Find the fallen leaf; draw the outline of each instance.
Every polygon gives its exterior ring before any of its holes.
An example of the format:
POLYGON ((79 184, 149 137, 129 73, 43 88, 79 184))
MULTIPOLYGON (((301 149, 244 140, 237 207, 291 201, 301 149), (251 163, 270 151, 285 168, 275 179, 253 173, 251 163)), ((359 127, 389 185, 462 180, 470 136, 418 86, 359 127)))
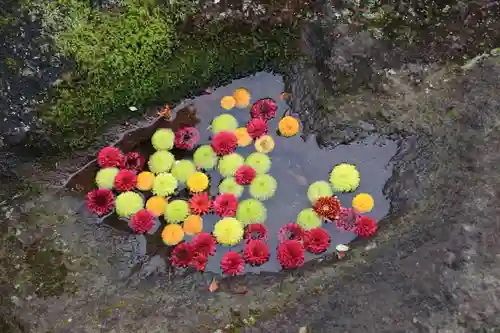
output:
POLYGON ((340 259, 344 258, 345 256, 345 252, 336 252, 337 258, 340 259))
POLYGON ((297 181, 298 184, 302 186, 306 186, 307 184, 307 180, 304 176, 296 174, 292 170, 288 170, 288 173, 294 177, 297 181))
POLYGON ((133 106, 129 106, 129 110, 132 111, 136 111, 139 109, 137 107, 133 106))
POLYGON ((208 94, 212 94, 213 92, 213 88, 211 87, 207 87, 205 90, 206 93, 208 94))
POLYGON ((336 246, 336 251, 343 252, 345 252, 349 250, 349 247, 348 246, 343 244, 340 244, 336 246))
POLYGON ((238 290, 233 292, 233 294, 239 294, 243 295, 248 293, 248 290, 244 289, 246 290, 238 290))
POLYGON ((215 292, 218 288, 218 284, 215 278, 213 278, 213 279, 209 286, 208 290, 211 292, 215 292))
POLYGON ((284 92, 283 92, 279 95, 279 99, 282 100, 288 100, 291 96, 291 94, 284 92))

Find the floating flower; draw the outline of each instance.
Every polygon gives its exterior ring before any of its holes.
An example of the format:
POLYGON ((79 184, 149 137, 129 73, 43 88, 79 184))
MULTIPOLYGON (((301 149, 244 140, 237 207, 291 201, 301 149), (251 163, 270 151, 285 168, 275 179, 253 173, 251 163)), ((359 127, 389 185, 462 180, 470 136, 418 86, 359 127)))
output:
POLYGON ((122 165, 123 161, 123 157, 122 153, 118 148, 110 146, 101 149, 98 154, 97 161, 98 165, 102 168, 106 168, 119 167, 122 165))
POLYGON ((191 212, 195 214, 200 215, 205 214, 209 212, 212 206, 212 202, 209 197, 208 193, 202 192, 200 193, 195 193, 191 199, 189 200, 189 204, 191 212))
POLYGON ((258 200, 254 199, 246 199, 239 203, 236 216, 239 221, 246 225, 254 223, 263 223, 267 218, 267 210, 263 203, 258 200))
POLYGON ((235 106, 238 108, 246 108, 250 103, 251 96, 248 90, 244 88, 237 88, 234 92, 232 97, 234 98, 235 102, 235 106))
POLYGON ((200 135, 198 131, 195 127, 184 127, 176 131, 174 142, 176 148, 187 150, 191 150, 198 142, 200 138, 200 135))
POLYGON ((167 224, 164 228, 161 234, 162 241, 167 245, 170 246, 176 245, 180 243, 184 238, 184 233, 183 229, 180 225, 176 224, 167 224))
POLYGON ((175 158, 173 154, 167 151, 160 150, 151 155, 148 162, 148 166, 151 172, 156 173, 168 172, 171 168, 174 162, 175 162, 175 158))
POLYGON ((191 192, 195 193, 204 191, 208 188, 209 182, 208 176, 204 173, 200 172, 194 172, 194 173, 190 175, 187 181, 187 186, 191 192))
POLYGON ((192 242, 191 242, 195 253, 198 253, 205 256, 209 256, 214 254, 216 250, 216 241, 214 237, 210 234, 205 232, 201 233, 200 233, 193 237, 192 242))
POLYGON ((245 160, 242 156, 236 153, 232 153, 222 157, 219 161, 218 166, 218 170, 222 177, 231 177, 235 175, 237 169, 241 166, 242 166, 245 160))
POLYGON ((264 224, 260 223, 254 223, 247 226, 245 234, 245 240, 248 242, 252 240, 258 240, 265 241, 267 238, 267 229, 264 224))
POLYGON ((374 200, 372 196, 370 194, 366 193, 359 193, 353 198, 352 202, 352 206, 357 212, 361 213, 365 213, 369 212, 373 209, 374 205, 374 200))
POLYGON ((141 209, 132 216, 130 224, 131 229, 136 233, 143 234, 143 233, 147 233, 151 231, 154 225, 154 217, 151 212, 145 209, 141 209))
POLYGON ((221 107, 226 110, 230 110, 234 107, 236 102, 234 97, 232 96, 225 96, 221 99, 220 103, 221 107))
POLYGON ((146 205, 146 209, 151 212, 153 216, 157 217, 162 216, 164 212, 167 205, 167 201, 164 197, 160 196, 152 196, 147 200, 146 205))
POLYGON ((153 146, 156 150, 169 150, 173 148, 174 144, 175 135, 173 131, 170 129, 164 128, 162 129, 158 129, 153 135, 151 139, 151 142, 153 146))
POLYGON ((245 147, 251 144, 252 140, 252 139, 248 133, 246 127, 240 127, 242 128, 237 128, 234 132, 237 138, 237 142, 238 146, 243 147, 245 147))
POLYGON ((279 244, 277 251, 277 257, 279 262, 284 269, 294 269, 299 267, 303 265, 304 261, 304 249, 302 245, 299 241, 295 240, 287 240, 279 244))
POLYGON ((220 263, 222 271, 225 274, 234 276, 243 272, 244 268, 244 261, 239 253, 234 251, 230 251, 226 253, 225 253, 220 263))
POLYGON ((295 135, 298 133, 299 129, 299 122, 296 118, 289 116, 284 116, 280 121, 278 125, 278 127, 280 134, 286 137, 290 137, 295 135))
POLYGON ((275 117, 277 110, 277 105, 275 101, 269 98, 265 98, 257 101, 252 106, 250 112, 252 118, 259 118, 267 122, 275 117))
POLYGON ((180 160, 175 162, 172 168, 171 172, 174 177, 181 183, 184 184, 190 176, 196 172, 196 168, 193 162, 189 160, 180 160))
POLYGON ((116 214, 120 217, 130 217, 140 210, 144 207, 144 201, 141 195, 137 193, 131 191, 127 191, 122 193, 117 196, 115 202, 116 210, 116 214))
POLYGON ((281 227, 278 233, 278 239, 280 243, 281 243, 287 240, 293 240, 302 241, 305 234, 305 231, 299 224, 291 222, 281 227))
POLYGON ((269 156, 265 154, 257 152, 254 152, 249 155, 245 160, 245 164, 251 167, 255 170, 257 174, 263 174, 268 173, 271 167, 271 160, 269 156))
POLYGON ((174 200, 169 202, 166 207, 164 213, 164 217, 167 223, 178 223, 182 222, 186 219, 189 214, 189 206, 187 201, 181 200, 174 200))
POLYGON ((343 163, 334 167, 330 175, 330 181, 333 187, 333 190, 337 192, 351 192, 355 190, 359 186, 360 180, 360 175, 355 165, 343 163))
POLYGON ((336 196, 331 196, 327 197, 320 197, 315 203, 313 207, 314 212, 320 217, 324 219, 329 221, 333 221, 338 219, 341 211, 341 205, 339 201, 336 196))
POLYGON ((221 182, 218 187, 219 193, 230 193, 236 196, 237 198, 241 197, 242 194, 244 190, 244 187, 238 184, 235 179, 234 177, 228 177, 221 182))
POLYGON ((236 150, 237 146, 237 139, 235 133, 225 131, 221 131, 215 135, 212 139, 211 146, 217 155, 227 155, 232 153, 236 150))
POLYGON ((246 126, 249 135, 254 139, 256 139, 268 133, 268 126, 265 120, 259 118, 255 118, 251 120, 250 120, 246 126))
POLYGON ((172 250, 171 257, 171 261, 172 265, 176 267, 183 268, 187 267, 191 264, 194 257, 194 252, 193 252, 191 244, 185 242, 178 245, 172 250))
POLYGON ((223 131, 231 132, 235 131, 238 127, 238 123, 237 119, 233 116, 229 114, 222 114, 214 118, 211 124, 211 129, 213 134, 217 134, 223 131))
POLYGON ((195 252, 191 263, 195 268, 198 271, 203 272, 205 271, 208 259, 207 256, 202 255, 195 252))
POLYGON ((143 168, 145 163, 145 158, 137 152, 130 152, 126 154, 125 155, 120 168, 132 170, 136 172, 140 172, 143 168))
POLYGON ((311 208, 310 208, 302 210, 298 215, 297 218, 297 223, 305 230, 312 230, 310 229, 321 227, 322 220, 321 222, 321 220, 311 208))
POLYGON ((355 228, 356 228, 357 222, 360 216, 353 209, 349 208, 342 208, 341 211, 339 219, 336 222, 336 226, 341 229, 348 232, 354 232, 355 228))
POLYGON ((201 232, 203 228, 203 222, 202 218, 198 215, 190 215, 184 220, 183 225, 183 229, 186 235, 193 235, 197 234, 201 232))
POLYGON ((204 169, 209 170, 214 168, 217 162, 217 156, 214 151, 212 147, 208 145, 203 145, 199 147, 198 147, 193 156, 193 160, 196 166, 202 169, 204 169))
POLYGON ((306 250, 312 253, 317 254, 323 253, 330 246, 331 238, 327 231, 321 228, 313 228, 305 233, 304 240, 304 246, 306 250))
POLYGON ((96 189, 87 193, 86 204, 88 209, 91 213, 99 215, 103 215, 109 213, 113 209, 114 205, 114 196, 112 191, 108 189, 96 189))
POLYGON ((273 197, 276 191, 277 187, 277 182, 274 177, 267 174, 260 174, 255 177, 249 188, 249 192, 251 196, 259 200, 263 201, 273 197))
POLYGON ((310 185, 307 192, 307 196, 310 202, 314 205, 317 200, 321 197, 329 197, 333 196, 333 192, 331 186, 328 182, 324 181, 316 181, 310 185))
POLYGON ((241 223, 237 219, 230 217, 225 217, 217 222, 214 227, 213 234, 219 244, 229 246, 235 245, 239 243, 243 237, 244 231, 241 223))
POLYGON ((263 135, 255 141, 255 148, 257 152, 264 153, 269 153, 273 150, 275 146, 275 142, 273 138, 271 136, 267 135, 263 135))
POLYGON ((235 180, 237 184, 242 185, 248 185, 252 183, 256 176, 256 171, 251 167, 246 165, 242 165, 236 170, 235 175, 235 180))
POLYGON ((235 195, 229 193, 225 193, 219 195, 214 202, 214 210, 215 214, 221 217, 233 217, 236 213, 238 205, 238 201, 235 195))
POLYGON ((261 240, 250 240, 247 244, 244 250, 243 255, 246 262, 251 265, 258 266, 262 265, 268 261, 270 256, 270 252, 269 248, 265 242, 261 240))
POLYGON ((160 196, 168 196, 172 194, 176 191, 178 184, 177 180, 172 174, 164 172, 166 173, 159 173, 155 178, 153 184, 152 191, 155 195, 160 196))
POLYGON ((356 220, 356 225, 354 231, 358 236, 365 237, 369 237, 373 235, 376 231, 377 228, 376 223, 374 220, 367 216, 361 216, 356 220))
POLYGON ((114 168, 104 168, 99 170, 96 175, 95 181, 97 185, 100 189, 112 189, 114 185, 114 182, 115 178, 119 171, 119 170, 120 169, 112 167, 114 168))
POLYGON ((121 191, 128 191, 132 190, 136 187, 137 181, 137 177, 135 172, 131 170, 126 169, 122 169, 116 174, 115 179, 114 186, 116 190, 121 191))
POLYGON ((136 188, 142 191, 147 191, 151 190, 154 182, 155 176, 152 172, 147 171, 143 171, 137 175, 137 181, 136 188))

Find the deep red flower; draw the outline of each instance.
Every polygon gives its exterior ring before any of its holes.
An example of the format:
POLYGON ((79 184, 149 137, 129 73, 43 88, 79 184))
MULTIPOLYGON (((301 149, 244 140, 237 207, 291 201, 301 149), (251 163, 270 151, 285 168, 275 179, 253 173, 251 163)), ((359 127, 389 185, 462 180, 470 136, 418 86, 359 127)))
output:
POLYGON ((246 229, 245 235, 245 239, 247 243, 253 240, 260 240, 265 241, 267 238, 267 229, 264 224, 258 223, 253 223, 249 225, 248 225, 246 229))
POLYGON ((277 256, 278 260, 284 269, 292 269, 297 268, 303 265, 304 261, 304 249, 302 245, 299 241, 295 240, 286 240, 280 244, 277 250, 277 256))
POLYGON ((135 187, 137 183, 137 177, 135 172, 131 170, 125 169, 121 169, 117 174, 114 181, 114 185, 117 191, 129 191, 135 188, 135 187))
POLYGON ((268 132, 268 126, 265 120, 259 118, 255 118, 250 120, 246 126, 248 134, 253 138, 251 139, 256 139, 264 135, 268 132))
POLYGON ((278 239, 280 243, 284 242, 287 240, 293 240, 302 241, 305 233, 304 229, 298 224, 293 222, 291 222, 281 227, 278 233, 278 239))
POLYGON ((100 167, 104 168, 111 167, 120 167, 123 161, 123 157, 122 152, 117 148, 112 146, 108 146, 101 149, 98 154, 97 161, 100 167))
POLYGON ((138 172, 142 170, 144 166, 145 162, 145 158, 142 156, 137 152, 128 152, 124 157, 122 163, 121 168, 126 169, 132 170, 138 172))
POLYGON ((331 240, 329 233, 325 230, 321 228, 313 228, 305 233, 304 238, 304 246, 306 250, 310 252, 315 254, 319 254, 325 251, 329 247, 331 240))
POLYGON ((357 221, 356 224, 354 231, 358 236, 365 237, 369 237, 373 235, 376 231, 377 228, 376 223, 374 220, 367 216, 360 216, 357 221))
POLYGON ((200 192, 193 195, 193 196, 189 201, 189 203, 190 209, 193 214, 200 215, 208 213, 210 209, 212 206, 212 202, 209 197, 208 193, 204 192, 200 192))
POLYGON ((179 129, 175 134, 175 138, 174 143, 177 148, 182 149, 190 150, 191 149, 197 144, 200 138, 200 135, 197 129, 193 127, 186 127, 179 129))
POLYGON ((222 270, 224 274, 233 275, 233 276, 243 272, 244 268, 244 261, 240 254, 240 253, 234 251, 230 251, 226 253, 225 253, 221 261, 220 265, 222 270))
POLYGON ((194 255, 194 253, 191 244, 186 242, 183 242, 174 247, 172 251, 170 259, 173 266, 178 267, 186 267, 192 262, 194 255))
POLYGON ((275 117, 277 110, 277 105, 275 101, 269 98, 266 98, 259 100, 252 105, 250 112, 252 118, 260 118, 264 120, 264 121, 268 121, 275 117))
POLYGON ((213 149, 217 155, 226 155, 232 153, 236 150, 237 146, 237 138, 235 134, 231 132, 225 131, 221 131, 215 135, 212 139, 211 145, 213 149))
POLYGON ((198 271, 203 272, 205 271, 208 259, 206 255, 199 253, 197 253, 195 252, 191 263, 198 271))
POLYGON ((203 232, 194 236, 191 242, 193 250, 197 255, 209 256, 214 254, 216 250, 216 241, 214 237, 210 234, 205 232, 203 232))
POLYGON ((93 213, 99 215, 103 215, 109 213, 113 209, 114 205, 114 196, 112 191, 108 189, 96 189, 87 193, 87 198, 86 202, 88 210, 93 213))
POLYGON ((130 226, 134 232, 142 234, 142 233, 146 233, 151 231, 154 225, 154 217, 148 210, 144 209, 142 209, 132 216, 130 226))
POLYGON ((221 217, 233 217, 236 213, 237 208, 238 206, 238 202, 237 198, 234 194, 228 193, 223 193, 218 195, 214 202, 214 210, 215 214, 221 217))
POLYGON ((336 196, 329 196, 325 197, 321 197, 317 200, 313 206, 313 210, 317 215, 326 220, 333 221, 338 219, 340 215, 341 211, 341 205, 339 201, 336 196))
POLYGON ((261 240, 252 240, 247 243, 246 247, 245 247, 243 255, 245 259, 245 261, 251 265, 257 265, 255 266, 261 265, 268 261, 270 256, 270 252, 269 248, 265 242, 261 240))
POLYGON ((340 214, 339 219, 336 220, 336 227, 348 232, 354 232, 355 228, 356 228, 357 222, 360 216, 351 208, 342 208, 340 214))
POLYGON ((256 171, 251 167, 247 165, 241 165, 237 170, 235 174, 235 180, 237 184, 242 185, 246 185, 251 184, 256 175, 256 171))

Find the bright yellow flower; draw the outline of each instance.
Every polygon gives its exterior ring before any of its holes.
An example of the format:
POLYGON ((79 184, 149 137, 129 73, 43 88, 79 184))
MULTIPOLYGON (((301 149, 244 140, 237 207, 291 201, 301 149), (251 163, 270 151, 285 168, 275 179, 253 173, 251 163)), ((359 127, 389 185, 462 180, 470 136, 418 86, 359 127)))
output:
POLYGON ((275 147, 275 143, 274 139, 270 136, 268 135, 264 135, 257 139, 255 143, 255 148, 257 152, 263 153, 267 153, 271 152, 274 148, 275 147))
POLYGON ((366 193, 360 193, 353 198, 352 203, 352 208, 353 208, 360 213, 365 213, 369 212, 373 209, 374 205, 374 200, 372 196, 370 194, 366 193))
POLYGON ((288 137, 293 136, 298 133, 299 129, 299 123, 297 119, 293 117, 289 116, 286 116, 281 119, 278 125, 279 130, 282 135, 288 137))
POLYGON ((206 190, 209 184, 209 180, 206 174, 205 174, 201 172, 195 172, 189 177, 187 181, 187 185, 190 191, 195 193, 200 192, 206 190))
POLYGON ((244 147, 249 145, 252 141, 252 139, 248 133, 246 127, 243 127, 236 129, 235 132, 234 132, 237 138, 238 145, 241 147, 244 147))
POLYGON ((221 107, 226 110, 230 110, 234 107, 236 102, 233 96, 225 96, 221 99, 220 103, 221 107))

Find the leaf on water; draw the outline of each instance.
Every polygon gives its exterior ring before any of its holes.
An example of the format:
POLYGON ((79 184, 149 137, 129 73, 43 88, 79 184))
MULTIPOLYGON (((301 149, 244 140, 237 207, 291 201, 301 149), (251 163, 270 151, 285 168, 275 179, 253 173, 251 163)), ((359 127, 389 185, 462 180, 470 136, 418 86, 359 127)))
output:
POLYGON ((211 292, 215 292, 218 288, 218 284, 215 278, 213 278, 213 279, 209 286, 208 290, 211 292))
POLYGON ((279 96, 279 99, 282 100, 286 101, 287 100, 291 97, 291 94, 290 94, 286 92, 282 92, 279 96))
POLYGON ((336 251, 341 252, 345 252, 349 250, 349 247, 348 246, 343 244, 340 244, 336 246, 336 251))
POLYGON ((294 177, 299 185, 304 186, 308 185, 307 184, 307 180, 304 176, 296 174, 292 170, 288 170, 288 173, 294 177))

